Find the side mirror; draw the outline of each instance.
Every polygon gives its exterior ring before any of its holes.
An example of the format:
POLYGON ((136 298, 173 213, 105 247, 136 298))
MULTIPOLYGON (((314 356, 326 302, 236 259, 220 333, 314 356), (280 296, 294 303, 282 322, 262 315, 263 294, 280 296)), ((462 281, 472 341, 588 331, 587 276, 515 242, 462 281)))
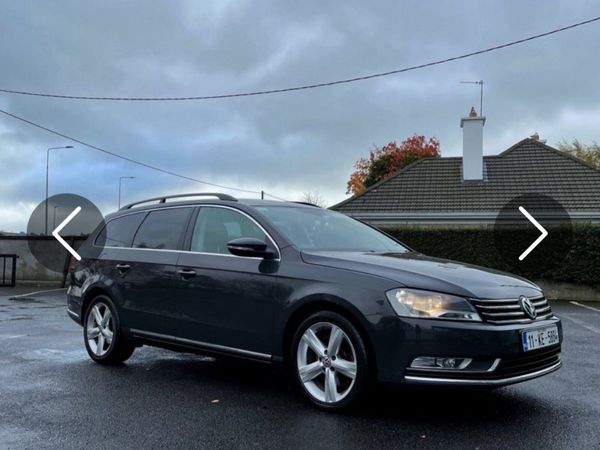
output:
POLYGON ((231 240, 227 243, 227 247, 230 253, 237 256, 246 257, 258 257, 266 259, 272 259, 276 256, 272 251, 267 249, 267 244, 259 239, 253 238, 239 238, 231 240))

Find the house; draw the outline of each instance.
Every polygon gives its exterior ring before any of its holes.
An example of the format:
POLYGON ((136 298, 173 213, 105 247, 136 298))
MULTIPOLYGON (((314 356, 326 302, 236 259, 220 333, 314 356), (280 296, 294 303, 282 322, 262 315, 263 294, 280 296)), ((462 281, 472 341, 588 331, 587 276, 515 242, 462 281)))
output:
POLYGON ((583 161, 563 153, 547 145, 536 135, 522 140, 498 155, 483 157, 483 130, 486 118, 478 116, 473 109, 469 117, 461 118, 461 127, 463 131, 463 157, 424 158, 415 162, 388 178, 372 186, 360 194, 334 205, 332 209, 379 226, 402 225, 483 225, 492 224, 502 208, 513 199, 524 194, 543 194, 557 201, 567 212, 571 219, 600 223, 600 171, 583 161))

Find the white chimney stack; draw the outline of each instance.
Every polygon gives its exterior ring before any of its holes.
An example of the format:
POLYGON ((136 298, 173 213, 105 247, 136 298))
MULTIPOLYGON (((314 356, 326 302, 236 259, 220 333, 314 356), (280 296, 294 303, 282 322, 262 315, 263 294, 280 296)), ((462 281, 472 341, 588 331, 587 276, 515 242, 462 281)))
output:
POLYGON ((486 118, 483 116, 478 116, 474 108, 472 108, 469 116, 461 118, 461 127, 463 130, 463 161, 462 172, 464 181, 483 181, 483 129, 486 118))

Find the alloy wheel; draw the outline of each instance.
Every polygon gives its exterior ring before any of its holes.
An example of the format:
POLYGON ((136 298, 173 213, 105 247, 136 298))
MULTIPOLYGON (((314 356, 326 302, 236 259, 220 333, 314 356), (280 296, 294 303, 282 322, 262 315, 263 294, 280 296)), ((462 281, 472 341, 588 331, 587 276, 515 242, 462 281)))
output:
POLYGON ((93 354, 99 357, 104 356, 109 350, 113 341, 114 331, 114 321, 112 317, 111 311, 107 304, 100 302, 96 302, 91 308, 88 314, 86 324, 86 336, 89 347, 93 354))
POLYGON ((298 345, 297 354, 297 367, 298 375, 306 391, 318 401, 326 403, 335 403, 344 399, 351 391, 354 386, 357 374, 357 361, 355 349, 347 334, 338 326, 329 322, 319 322, 310 326, 303 334, 298 345))

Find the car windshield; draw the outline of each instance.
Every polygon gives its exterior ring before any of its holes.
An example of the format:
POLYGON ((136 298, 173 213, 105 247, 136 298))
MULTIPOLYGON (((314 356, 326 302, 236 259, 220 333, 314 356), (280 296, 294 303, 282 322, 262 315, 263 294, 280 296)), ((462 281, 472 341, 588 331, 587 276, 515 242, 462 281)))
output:
POLYGON ((269 206, 260 206, 255 208, 261 213, 289 240, 297 247, 302 250, 362 251, 373 252, 408 252, 407 248, 384 234, 360 222, 345 215, 330 210, 313 207, 269 206))

